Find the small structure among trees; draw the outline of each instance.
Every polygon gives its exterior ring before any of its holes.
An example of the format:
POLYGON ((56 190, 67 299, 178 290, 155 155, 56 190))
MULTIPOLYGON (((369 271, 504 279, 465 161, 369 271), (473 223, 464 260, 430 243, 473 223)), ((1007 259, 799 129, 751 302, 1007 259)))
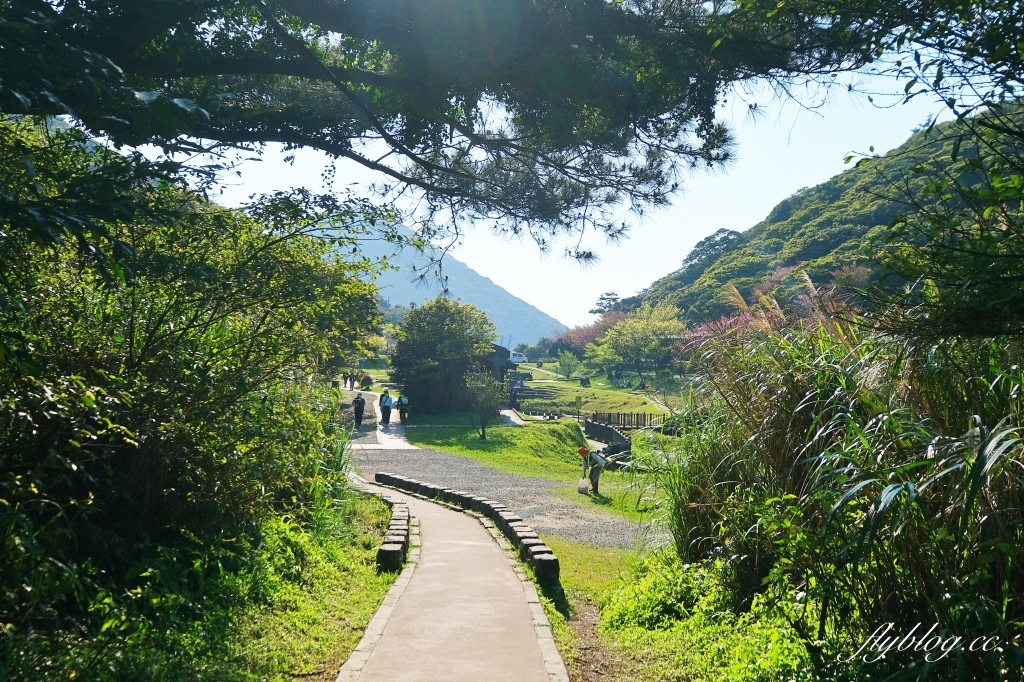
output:
MULTIPOLYGON (((508 402, 504 384, 506 374, 518 366, 509 360, 510 350, 495 343, 495 327, 484 312, 472 305, 439 297, 420 306, 412 305, 397 331, 397 342, 392 357, 391 380, 402 385, 404 394, 409 396, 416 408, 425 412, 441 412, 460 408, 482 413, 484 405, 499 404, 489 411, 494 412, 508 402), (502 391, 493 390, 492 384, 501 387, 502 391)), ((481 438, 485 435, 486 420, 481 419, 481 438)))
POLYGON ((480 355, 473 358, 474 362, 484 371, 490 374, 495 381, 504 382, 507 374, 517 369, 518 365, 510 360, 510 349, 492 342, 490 354, 480 355))

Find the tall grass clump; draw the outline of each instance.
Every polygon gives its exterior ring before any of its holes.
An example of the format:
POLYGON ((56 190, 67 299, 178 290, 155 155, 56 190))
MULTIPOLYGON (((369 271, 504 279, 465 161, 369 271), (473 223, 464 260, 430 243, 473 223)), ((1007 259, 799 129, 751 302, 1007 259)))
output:
POLYGON ((874 334, 862 337, 847 323, 825 321, 813 327, 710 337, 691 358, 697 377, 687 408, 675 418, 678 438, 656 441, 645 461, 664 500, 663 509, 681 562, 720 566, 734 612, 748 611, 756 602, 782 618, 800 638, 819 677, 835 679, 1002 679, 1024 661, 1019 639, 1024 619, 1024 458, 1020 436, 1023 380, 1016 341, 948 340, 928 346, 874 334), (854 655, 876 629, 890 622, 894 633, 923 633, 934 624, 943 637, 963 637, 963 648, 940 659, 909 648, 868 663, 854 655), (966 646, 981 635, 999 637, 1000 645, 987 652, 969 652, 966 646))

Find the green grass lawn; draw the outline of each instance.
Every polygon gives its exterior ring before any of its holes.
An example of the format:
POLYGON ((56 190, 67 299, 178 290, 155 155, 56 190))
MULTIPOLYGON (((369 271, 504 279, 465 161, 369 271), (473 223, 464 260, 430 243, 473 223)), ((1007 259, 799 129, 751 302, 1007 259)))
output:
POLYGON ((386 369, 367 369, 365 370, 360 370, 360 376, 363 374, 367 374, 372 377, 376 385, 377 383, 389 381, 388 370, 386 369))
POLYGON ((488 428, 486 441, 481 441, 474 429, 455 426, 410 428, 405 432, 411 444, 472 458, 484 464, 509 473, 561 482, 562 486, 553 491, 557 496, 580 505, 599 509, 636 521, 648 518, 647 507, 637 505, 641 489, 634 485, 634 476, 627 472, 605 471, 600 478, 600 495, 580 495, 577 491, 577 483, 582 473, 581 462, 576 450, 586 442, 578 425, 573 420, 563 420, 534 422, 524 426, 503 426, 488 428))
POLYGON ((578 493, 576 483, 582 468, 576 468, 576 480, 571 484, 553 491, 558 496, 581 505, 604 510, 637 522, 650 520, 653 509, 650 501, 642 500, 643 488, 637 481, 634 475, 627 472, 617 471, 606 471, 601 475, 599 485, 600 495, 582 495, 578 493))
POLYGON ((559 559, 560 567, 560 582, 569 595, 577 594, 581 595, 598 596, 621 577, 628 577, 630 561, 636 557, 636 553, 629 550, 589 545, 542 533, 541 538, 554 552, 559 559))
POLYGON ((664 411, 642 395, 626 389, 594 386, 590 388, 582 388, 577 381, 570 382, 560 380, 556 381, 538 381, 528 382, 529 386, 542 390, 549 394, 547 397, 526 399, 522 403, 522 408, 527 411, 576 413, 576 396, 581 395, 583 399, 582 407, 580 411, 583 415, 595 412, 631 412, 664 413, 664 411))
POLYGON ((537 367, 535 362, 532 362, 524 364, 520 364, 520 371, 528 371, 540 369, 546 370, 553 373, 557 371, 557 362, 547 362, 542 364, 540 368, 537 367))
POLYGON ((417 427, 422 425, 472 427, 472 418, 470 414, 466 412, 441 413, 431 414, 414 412, 410 412, 407 426, 417 427))
POLYGON ((481 441, 475 430, 455 427, 417 428, 407 430, 406 435, 411 443, 428 448, 469 457, 500 470, 525 476, 534 476, 559 481, 571 481, 573 486, 580 475, 581 467, 576 450, 586 442, 577 424, 568 419, 533 423, 526 426, 499 426, 487 428, 487 441, 481 441))
POLYGON ((535 363, 528 363, 526 364, 520 364, 519 371, 524 372, 530 372, 534 373, 535 378, 554 378, 557 376, 555 367, 556 367, 555 363, 547 363, 538 368, 535 363))
POLYGON ((234 679, 333 681, 343 663, 362 637, 363 631, 395 579, 397 574, 377 574, 375 556, 390 517, 389 508, 380 499, 357 494, 332 518, 327 518, 312 534, 302 533, 293 526, 270 527, 266 533, 266 567, 255 588, 266 593, 260 606, 247 609, 239 618, 236 633, 229 642, 234 679))

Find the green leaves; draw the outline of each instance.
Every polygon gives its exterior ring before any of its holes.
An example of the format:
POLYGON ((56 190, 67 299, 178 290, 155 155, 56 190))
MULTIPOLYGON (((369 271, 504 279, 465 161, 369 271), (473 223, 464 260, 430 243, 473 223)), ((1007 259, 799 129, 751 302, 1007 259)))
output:
POLYGON ((343 425, 337 422, 336 394, 312 380, 332 356, 347 351, 377 330, 376 290, 358 278, 370 269, 361 259, 336 258, 330 244, 356 237, 364 203, 300 195, 257 202, 248 214, 223 208, 175 184, 146 181, 145 161, 116 155, 73 132, 55 132, 20 121, 0 123, 0 157, 10 210, 3 213, 3 281, 16 304, 0 309, 0 494, 0 583, 30 588, 0 592, 4 623, 18 623, 0 650, 0 676, 30 679, 125 676, 152 677, 154 640, 202 619, 205 610, 231 606, 211 585, 237 580, 264 519, 285 513, 302 525, 319 509, 333 506, 344 488, 343 425), (38 217, 45 232, 33 239, 27 222, 38 217), (123 279, 107 273, 123 263, 123 279), (104 255, 104 269, 86 266, 104 255))
POLYGON ((647 370, 666 365, 666 360, 671 352, 669 347, 671 339, 682 334, 684 326, 680 319, 680 310, 665 302, 654 306, 645 302, 641 307, 634 311, 625 319, 612 326, 597 343, 607 347, 626 364, 641 373, 647 370))
MULTIPOLYGON (((674 436, 656 438, 654 451, 640 459, 659 488, 681 560, 711 567, 720 556, 725 564, 716 571, 735 599, 770 605, 767 612, 783 618, 806 645, 818 674, 831 680, 853 671, 836 660, 838 652, 853 651, 863 642, 865 624, 899 621, 908 610, 962 631, 1016 632, 1024 618, 1020 609, 1007 608, 1008 596, 1020 588, 1024 520, 1016 505, 1021 480, 1008 467, 1019 466, 1023 451, 1018 427, 1024 376, 1003 342, 957 341, 919 350, 890 338, 868 338, 855 345, 839 330, 824 325, 818 329, 763 334, 746 339, 712 338, 702 348, 690 401, 671 423, 674 436)), ((960 663, 976 677, 991 676, 1016 654, 965 657, 960 663)), ((886 675, 909 667, 913 657, 907 653, 874 670, 886 675)))
POLYGON ((456 401, 464 398, 465 378, 470 366, 489 358, 488 362, 505 362, 508 358, 496 358, 491 344, 495 338, 494 326, 484 313, 474 306, 439 297, 420 306, 412 306, 400 324, 398 342, 391 359, 392 366, 391 379, 403 387, 402 391, 412 398, 414 409, 428 411, 448 411, 456 401))
POLYGON ((567 380, 571 380, 576 373, 583 367, 583 364, 575 354, 567 350, 560 350, 558 354, 556 372, 567 380))

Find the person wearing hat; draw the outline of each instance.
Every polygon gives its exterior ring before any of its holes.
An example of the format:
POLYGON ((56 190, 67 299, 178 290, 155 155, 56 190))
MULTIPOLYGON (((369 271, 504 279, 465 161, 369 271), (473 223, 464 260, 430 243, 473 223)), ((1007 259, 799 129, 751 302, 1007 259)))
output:
POLYGON ((577 451, 582 460, 583 470, 584 477, 589 478, 593 494, 598 496, 599 492, 598 487, 600 475, 602 472, 606 462, 605 458, 595 452, 590 451, 586 446, 581 446, 577 451))
POLYGON ((385 388, 379 400, 379 404, 381 412, 381 420, 383 426, 388 426, 390 422, 390 416, 394 402, 389 390, 385 388))

